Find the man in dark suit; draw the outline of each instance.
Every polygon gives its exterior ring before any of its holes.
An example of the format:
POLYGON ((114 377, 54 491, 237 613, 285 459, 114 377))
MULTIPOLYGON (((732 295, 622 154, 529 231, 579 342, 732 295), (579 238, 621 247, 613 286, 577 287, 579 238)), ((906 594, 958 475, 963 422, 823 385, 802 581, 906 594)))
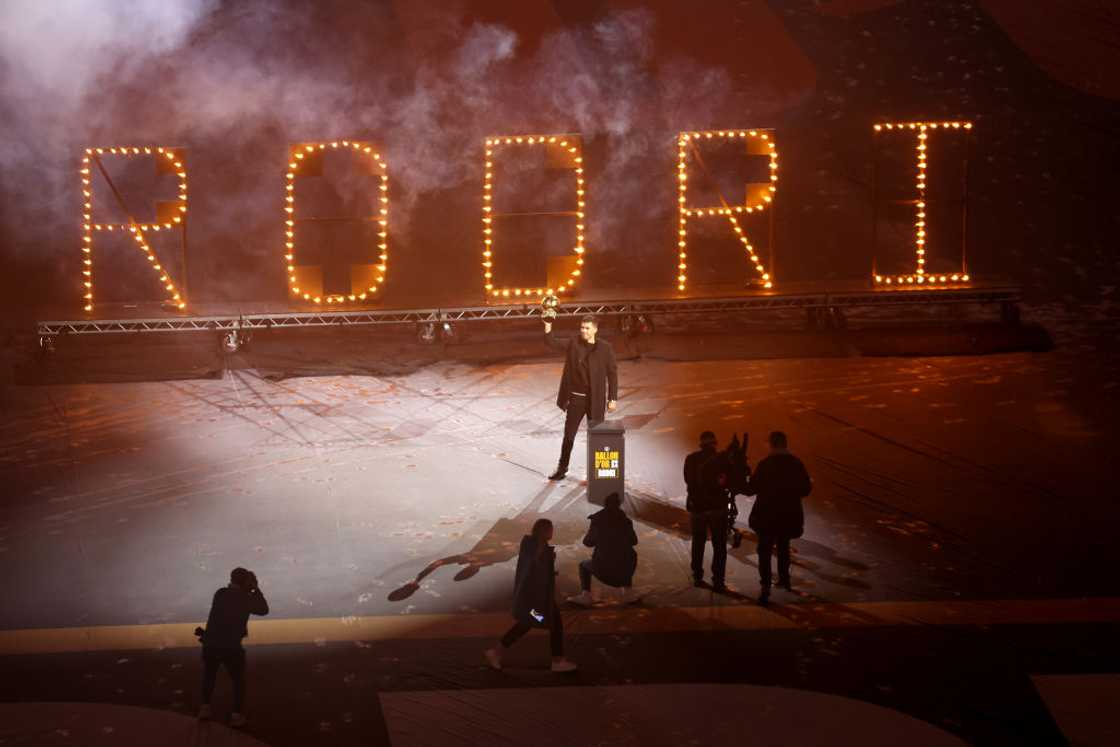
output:
POLYGON ((597 323, 594 317, 586 316, 581 320, 579 337, 572 339, 558 339, 552 336, 552 321, 544 321, 546 343, 552 348, 565 353, 566 358, 557 399, 557 406, 566 412, 564 435, 558 467, 549 480, 560 480, 566 476, 575 436, 586 415, 590 427, 604 421, 606 412, 613 412, 617 407, 618 387, 616 358, 611 343, 597 337, 597 323))
POLYGON ((778 587, 791 590, 791 567, 790 539, 802 537, 804 526, 803 500, 812 490, 811 480, 801 460, 789 452, 786 434, 777 430, 769 435, 771 453, 759 463, 749 483, 756 496, 748 521, 750 527, 758 536, 758 553, 761 590, 759 600, 763 605, 769 601, 771 585, 771 555, 776 547, 778 559, 778 587))

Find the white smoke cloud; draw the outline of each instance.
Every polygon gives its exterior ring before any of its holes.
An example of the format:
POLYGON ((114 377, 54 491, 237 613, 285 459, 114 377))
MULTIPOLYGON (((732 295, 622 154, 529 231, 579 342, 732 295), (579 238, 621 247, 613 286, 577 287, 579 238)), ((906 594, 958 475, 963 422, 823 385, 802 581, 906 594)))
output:
POLYGON ((124 74, 147 61, 147 56, 177 49, 196 24, 216 6, 215 0, 6 0, 0 7, 0 55, 9 77, 6 93, 49 99, 49 106, 74 110, 92 89, 98 77, 115 70, 124 74))
MULTIPOLYGON (((510 132, 579 131, 586 145, 602 141, 591 185, 589 239, 598 248, 655 242, 675 205, 672 192, 673 136, 678 129, 753 124, 789 103, 760 94, 749 111, 731 110, 733 87, 726 72, 681 59, 653 59, 654 14, 640 9, 613 13, 588 26, 559 28, 545 35, 531 54, 521 52, 518 34, 501 25, 434 16, 428 20, 438 38, 456 40, 448 54, 417 54, 405 71, 394 59, 406 45, 380 52, 373 31, 394 20, 379 4, 241 2, 221 4, 214 0, 10 0, 0 5, 0 123, 8 132, 0 141, 0 195, 7 204, 4 230, 14 234, 12 214, 31 214, 56 239, 74 233, 74 161, 81 148, 93 143, 142 142, 193 146, 192 169, 203 159, 252 176, 229 176, 238 193, 210 199, 200 220, 213 242, 251 243, 265 253, 276 220, 278 153, 261 154, 259 144, 365 136, 381 143, 394 179, 394 241, 407 241, 409 211, 426 193, 479 179, 483 137, 510 132)), ((464 225, 476 225, 476 216, 464 216, 464 225)))

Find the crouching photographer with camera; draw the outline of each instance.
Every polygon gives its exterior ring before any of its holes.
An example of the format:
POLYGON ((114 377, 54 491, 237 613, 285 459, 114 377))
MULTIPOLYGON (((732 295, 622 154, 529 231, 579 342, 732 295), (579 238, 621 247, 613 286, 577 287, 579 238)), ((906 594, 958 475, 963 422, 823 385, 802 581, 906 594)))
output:
POLYGON ((268 615, 269 607, 253 572, 239 567, 231 572, 229 585, 215 591, 205 630, 197 627, 195 631, 203 646, 202 659, 204 664, 199 719, 204 720, 211 718, 210 702, 219 668, 224 666, 233 683, 234 704, 229 723, 234 727, 244 726, 246 722, 243 712, 245 689, 245 651, 240 641, 248 635, 247 624, 250 615, 268 615))

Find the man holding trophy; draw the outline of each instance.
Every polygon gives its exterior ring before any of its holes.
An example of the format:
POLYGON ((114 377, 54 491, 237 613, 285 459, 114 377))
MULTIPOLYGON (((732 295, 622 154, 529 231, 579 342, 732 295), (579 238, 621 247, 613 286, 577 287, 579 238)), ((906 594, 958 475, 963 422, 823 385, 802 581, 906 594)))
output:
POLYGON ((586 316, 581 320, 579 337, 563 340, 552 335, 552 325, 557 316, 558 299, 554 296, 546 296, 542 302, 542 317, 544 321, 545 341, 552 349, 565 354, 565 363, 558 392, 557 406, 566 412, 564 434, 559 462, 555 471, 548 479, 556 481, 566 477, 575 436, 586 415, 590 427, 604 421, 606 412, 613 412, 617 407, 618 390, 617 365, 613 349, 609 342, 598 337, 598 326, 594 316, 586 316))

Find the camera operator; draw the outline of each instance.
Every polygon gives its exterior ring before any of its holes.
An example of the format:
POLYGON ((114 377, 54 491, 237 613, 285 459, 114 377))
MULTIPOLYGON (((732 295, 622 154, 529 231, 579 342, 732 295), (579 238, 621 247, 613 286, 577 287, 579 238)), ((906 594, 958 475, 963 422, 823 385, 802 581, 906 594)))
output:
POLYGON ((703 586, 704 570, 703 566, 705 546, 710 534, 713 549, 712 570, 712 587, 717 591, 725 591, 725 571, 726 567, 729 495, 726 486, 726 477, 720 468, 721 459, 718 450, 718 439, 712 431, 704 431, 700 437, 700 449, 686 456, 683 470, 687 491, 686 508, 690 514, 692 535, 691 558, 691 568, 695 587, 703 586))
POLYGON ((200 628, 195 631, 203 643, 202 659, 204 664, 199 719, 204 720, 211 718, 210 702, 219 667, 224 666, 233 681, 234 705, 230 718, 230 726, 243 727, 246 722, 243 712, 245 688, 245 653, 241 640, 248 635, 247 624, 250 614, 268 615, 269 604, 260 590, 255 573, 239 567, 230 572, 230 585, 215 591, 205 630, 200 628))

